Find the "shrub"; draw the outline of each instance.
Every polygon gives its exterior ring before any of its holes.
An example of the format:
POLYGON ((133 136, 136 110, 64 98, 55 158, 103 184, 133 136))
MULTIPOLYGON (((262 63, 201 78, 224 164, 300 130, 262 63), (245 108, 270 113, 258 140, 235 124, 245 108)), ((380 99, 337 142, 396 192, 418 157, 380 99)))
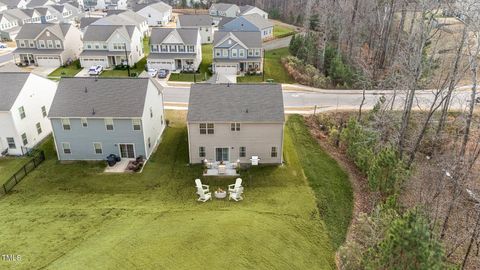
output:
POLYGON ((396 191, 398 191, 400 185, 403 181, 407 175, 407 171, 404 167, 403 163, 398 157, 397 151, 390 146, 388 146, 383 148, 375 155, 371 165, 367 173, 369 185, 371 189, 375 191, 379 191, 385 194, 392 194, 396 191))

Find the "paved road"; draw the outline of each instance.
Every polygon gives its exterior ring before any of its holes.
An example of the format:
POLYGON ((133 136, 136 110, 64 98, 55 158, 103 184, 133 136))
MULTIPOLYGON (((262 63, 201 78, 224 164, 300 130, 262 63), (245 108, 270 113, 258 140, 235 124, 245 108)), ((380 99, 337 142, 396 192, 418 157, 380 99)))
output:
MULTIPOLYGON (((317 106, 317 111, 324 111, 340 109, 358 109, 362 99, 362 94, 360 90, 356 93, 355 91, 343 91, 333 90, 330 94, 328 91, 320 92, 284 92, 284 107, 289 111, 312 110, 314 106, 317 106)), ((165 102, 171 106, 188 104, 189 92, 189 88, 181 87, 165 87, 165 102)), ((423 110, 427 109, 433 99, 433 95, 431 91, 422 91, 417 94, 414 108, 423 110)), ((454 94, 452 102, 452 109, 465 109, 470 95, 469 91, 459 91, 454 94)), ((372 91, 366 95, 364 108, 368 109, 373 107, 383 94, 390 103, 393 96, 391 92, 380 94, 372 91)), ((404 101, 404 94, 400 93, 396 98, 395 105, 396 108, 402 108, 404 101)))
POLYGON ((263 48, 267 51, 276 49, 288 47, 290 43, 292 36, 288 36, 283 38, 277 39, 267 42, 263 44, 263 48))
POLYGON ((11 52, 1 55, 0 56, 0 65, 1 65, 14 59, 13 58, 13 57, 11 52))

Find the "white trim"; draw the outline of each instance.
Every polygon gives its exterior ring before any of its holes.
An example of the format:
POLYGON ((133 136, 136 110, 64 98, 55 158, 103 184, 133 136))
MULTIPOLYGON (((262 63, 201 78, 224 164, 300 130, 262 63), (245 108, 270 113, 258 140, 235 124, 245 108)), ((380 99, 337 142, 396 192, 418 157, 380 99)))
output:
POLYGON ((133 145, 134 159, 137 156, 136 153, 135 143, 117 143, 117 145, 119 152, 119 156, 122 158, 129 158, 127 157, 122 157, 122 155, 120 145, 133 145))
POLYGON ((103 146, 101 142, 94 142, 92 143, 94 150, 94 154, 97 155, 103 155, 103 146), (97 153, 96 151, 95 144, 99 144, 100 146, 101 153, 97 153))

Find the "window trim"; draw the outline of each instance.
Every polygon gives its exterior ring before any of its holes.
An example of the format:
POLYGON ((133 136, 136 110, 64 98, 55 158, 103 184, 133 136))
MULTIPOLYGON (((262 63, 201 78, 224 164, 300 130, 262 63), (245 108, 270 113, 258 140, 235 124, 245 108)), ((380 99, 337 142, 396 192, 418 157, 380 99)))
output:
POLYGON ((37 122, 36 125, 37 134, 40 135, 43 131, 41 125, 41 123, 39 122, 37 122))
POLYGON ((104 123, 106 131, 114 131, 115 129, 114 125, 114 121, 113 118, 104 118, 104 123), (111 123, 112 129, 108 129, 108 126, 111 125, 106 122, 109 121, 111 120, 111 123))
POLYGON ((278 148, 276 146, 272 146, 271 149, 271 158, 277 158, 278 156, 278 148))
POLYGON ((232 124, 231 122, 231 128, 230 126, 231 131, 233 131, 237 132, 241 130, 241 124, 237 122, 233 122, 232 124))
POLYGON ((88 128, 88 119, 84 117, 82 118, 80 118, 81 127, 86 128, 88 128))
POLYGON ((132 127, 133 131, 140 131, 142 130, 141 119, 132 119, 132 127), (135 125, 136 126, 140 127, 137 129, 135 129, 135 125), (135 124, 136 121, 138 121, 138 124, 135 124))
POLYGON ((21 120, 22 119, 26 118, 26 114, 25 111, 24 106, 20 106, 18 109, 21 120))
POLYGON ((61 118, 61 122, 63 130, 66 131, 70 131, 71 129, 71 123, 69 118, 61 118), (68 126, 68 129, 65 127, 68 126), (69 122, 68 123, 68 124, 65 123, 69 122))
POLYGON ((21 136, 22 141, 23 145, 24 146, 28 145, 28 138, 26 134, 27 133, 22 133, 21 136))
POLYGON ((71 144, 68 142, 63 142, 61 143, 62 149, 63 154, 67 155, 71 155, 72 153, 71 144), (69 153, 65 153, 67 152, 64 150, 68 149, 69 151, 69 153), (68 145, 68 148, 65 148, 65 145, 68 145))
POLYGON ((206 156, 206 151, 205 146, 200 146, 199 149, 199 158, 205 158, 206 156))
POLYGON ((103 155, 103 146, 101 142, 94 142, 92 143, 94 150, 94 154, 99 155, 103 155), (98 144, 100 146, 99 151, 100 149, 100 153, 97 152, 96 144, 98 144))
POLYGON ((245 158, 246 156, 246 147, 244 146, 240 146, 239 149, 239 157, 241 158, 245 158))
POLYGON ((17 149, 15 141, 16 140, 12 137, 6 137, 8 148, 9 149, 17 149), (13 142, 9 142, 9 139, 13 140, 11 141, 13 142), (13 143, 13 148, 12 146, 13 143))
POLYGON ((41 110, 43 118, 44 118, 48 115, 47 114, 46 106, 45 105, 41 107, 41 110))

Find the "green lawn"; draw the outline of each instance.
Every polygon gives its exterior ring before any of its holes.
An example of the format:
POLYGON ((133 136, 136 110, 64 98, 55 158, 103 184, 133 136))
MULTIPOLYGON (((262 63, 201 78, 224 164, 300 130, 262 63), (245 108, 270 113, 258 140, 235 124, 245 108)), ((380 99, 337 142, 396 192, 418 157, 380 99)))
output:
POLYGON ((9 178, 27 163, 28 159, 29 158, 19 157, 7 157, 5 158, 0 158, 0 186, 4 184, 9 178))
POLYGON ((149 38, 148 36, 143 39, 143 47, 145 56, 148 56, 150 52, 150 44, 149 46, 150 36, 149 38))
MULTIPOLYGON (((285 137, 285 166, 258 167, 242 172, 245 189, 245 200, 239 203, 223 200, 216 200, 205 203, 196 202, 194 179, 201 176, 201 166, 187 166, 188 154, 187 131, 183 119, 176 118, 169 112, 171 127, 167 129, 158 150, 151 158, 141 174, 103 174, 104 164, 92 162, 62 164, 56 161, 52 139, 43 145, 48 159, 14 188, 14 192, 0 199, 1 232, 0 245, 5 254, 21 254, 22 261, 13 263, 0 260, 0 269, 221 269, 228 265, 235 269, 335 269, 334 248, 344 236, 344 226, 349 223, 351 212, 351 189, 344 185, 346 177, 336 163, 323 152, 309 135, 300 117, 292 117, 288 122, 285 137), (338 216, 334 218, 331 211, 338 211, 338 216), (338 227, 332 226, 335 219, 338 227), (329 236, 334 236, 333 245, 329 236)), ((234 178, 202 178, 213 189, 233 183, 234 178)))
MULTIPOLYGON (((265 52, 265 80, 272 79, 278 83, 295 83, 295 81, 289 76, 287 72, 284 68, 281 62, 281 58, 290 55, 288 48, 282 48, 265 52)), ((237 77, 237 83, 245 83, 262 82, 263 78, 263 75, 255 75, 249 76, 237 77)))
MULTIPOLYGON (((125 70, 116 70, 112 69, 110 70, 106 70, 101 73, 100 77, 128 77, 128 72, 125 68, 125 70)), ((140 61, 136 63, 136 68, 134 67, 130 68, 130 70, 131 74, 135 72, 137 76, 145 70, 146 61, 146 57, 145 57, 140 60, 140 61)))
POLYGON ((68 66, 64 67, 60 67, 58 68, 48 75, 48 77, 54 79, 58 79, 61 77, 73 77, 82 70, 82 68, 78 68, 77 65, 79 62, 79 60, 77 60, 73 62, 68 66))
POLYGON ((198 81, 202 81, 207 80, 212 76, 208 68, 212 63, 213 53, 212 49, 214 45, 210 44, 202 45, 202 61, 199 67, 199 73, 197 73, 195 79, 193 73, 172 73, 170 76, 169 81, 180 81, 191 82, 198 81))
POLYGON ((278 25, 274 25, 274 37, 278 38, 279 37, 284 37, 289 35, 293 35, 295 32, 296 31, 292 29, 284 26, 278 25))

